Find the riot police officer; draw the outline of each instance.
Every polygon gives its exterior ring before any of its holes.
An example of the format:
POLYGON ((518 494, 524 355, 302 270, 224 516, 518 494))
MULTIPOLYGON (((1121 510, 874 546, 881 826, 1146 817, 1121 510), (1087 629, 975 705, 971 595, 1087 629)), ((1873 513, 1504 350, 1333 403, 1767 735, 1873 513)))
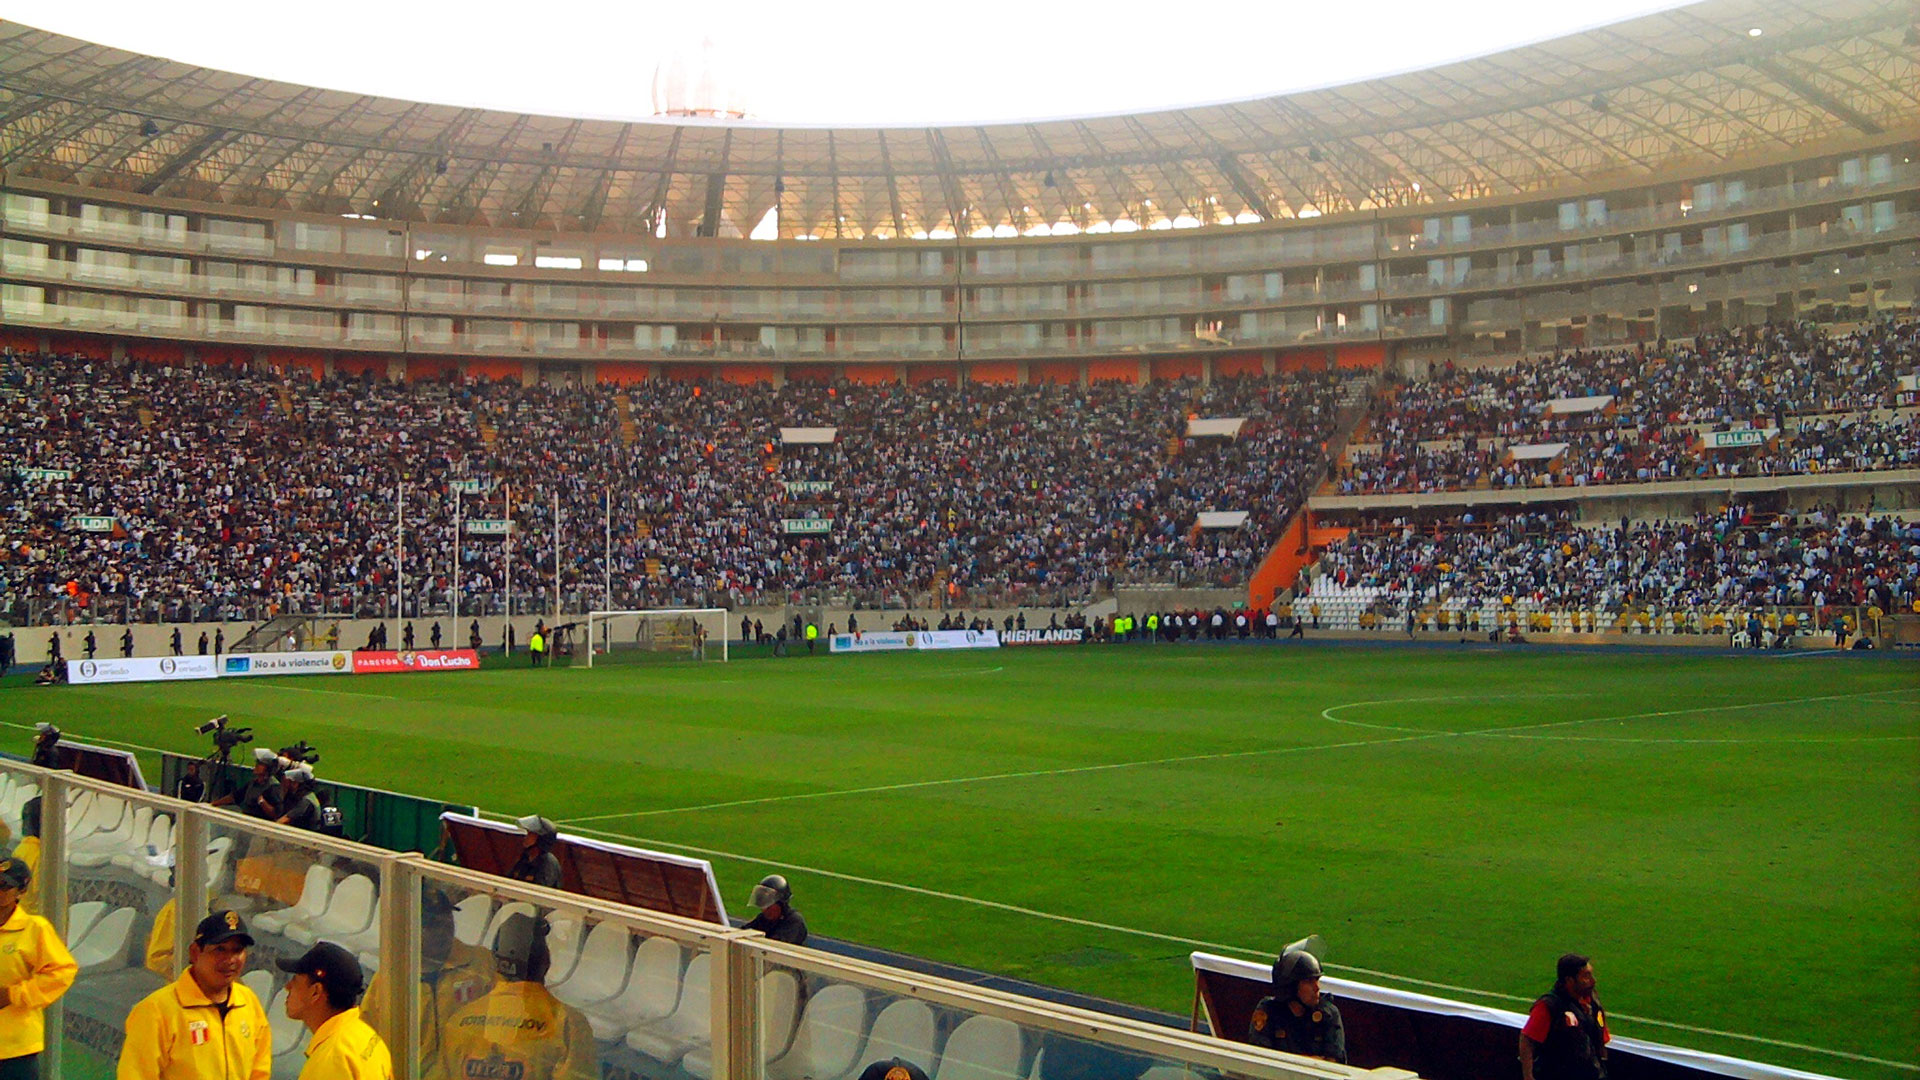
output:
POLYGON ((1272 981, 1273 994, 1258 1002, 1250 1021, 1249 1041, 1255 1045, 1345 1064, 1347 1060, 1343 1023, 1337 1005, 1320 989, 1321 965, 1303 946, 1289 946, 1273 964, 1272 981))
POLYGON ((808 937, 808 930, 804 918, 791 906, 792 890, 786 879, 778 874, 765 876, 750 895, 750 903, 760 911, 743 929, 762 931, 770 940, 795 945, 803 945, 808 937))
POLYGON ((563 877, 561 865, 552 851, 558 840, 557 826, 550 820, 536 814, 517 819, 517 823, 526 833, 521 854, 506 875, 511 879, 558 890, 562 886, 563 877))

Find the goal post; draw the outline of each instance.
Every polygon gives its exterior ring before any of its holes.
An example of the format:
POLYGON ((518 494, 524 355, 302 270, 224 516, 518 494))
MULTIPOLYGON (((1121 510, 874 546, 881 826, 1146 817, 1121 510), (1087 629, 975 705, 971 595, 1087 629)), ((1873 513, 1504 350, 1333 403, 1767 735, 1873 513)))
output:
POLYGON ((718 608, 692 609, 595 610, 588 614, 584 630, 584 667, 590 668, 604 664, 645 663, 680 660, 728 660, 727 610, 718 608))

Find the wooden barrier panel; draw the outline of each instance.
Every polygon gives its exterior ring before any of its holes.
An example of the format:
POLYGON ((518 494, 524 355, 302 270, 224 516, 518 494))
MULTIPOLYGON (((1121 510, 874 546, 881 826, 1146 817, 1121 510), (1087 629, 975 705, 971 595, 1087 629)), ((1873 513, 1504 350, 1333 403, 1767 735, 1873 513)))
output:
MULTIPOLYGON (((562 834, 553 851, 562 866, 562 890, 581 895, 727 926, 725 911, 710 862, 562 834)), ((461 866, 504 877, 521 855, 525 834, 519 828, 452 812, 441 816, 461 866)))

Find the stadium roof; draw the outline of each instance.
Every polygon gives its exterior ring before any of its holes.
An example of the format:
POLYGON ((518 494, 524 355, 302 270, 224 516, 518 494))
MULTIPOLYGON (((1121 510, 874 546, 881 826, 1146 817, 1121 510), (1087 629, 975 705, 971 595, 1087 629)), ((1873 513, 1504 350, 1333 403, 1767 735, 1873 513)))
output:
POLYGON ((833 238, 1014 234, 1279 218, 1552 190, 1777 152, 1784 159, 1817 142, 1905 133, 1920 124, 1920 34, 1910 0, 1713 0, 1494 55, 1361 83, 1239 102, 1119 116, 971 126, 891 127, 765 125, 739 121, 573 119, 402 101, 252 78, 113 49, 11 23, 0 24, 0 166, 15 175, 200 201, 386 218, 632 234, 686 234, 747 235, 777 203, 779 236, 833 238))

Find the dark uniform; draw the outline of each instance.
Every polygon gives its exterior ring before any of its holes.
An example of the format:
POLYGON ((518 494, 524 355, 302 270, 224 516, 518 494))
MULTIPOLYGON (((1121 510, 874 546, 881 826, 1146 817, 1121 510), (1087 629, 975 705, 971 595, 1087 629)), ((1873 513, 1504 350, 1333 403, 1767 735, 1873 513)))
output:
POLYGON ((1606 1080, 1607 1075, 1605 1046, 1610 1039, 1604 1009, 1595 997, 1584 1000, 1568 993, 1563 983, 1535 1001, 1524 1034, 1540 1046, 1534 1055, 1533 1072, 1535 1080, 1606 1080))
POLYGON ((563 875, 561 866, 556 856, 551 852, 535 847, 524 850, 507 875, 511 879, 550 888, 558 889, 562 887, 563 875))
POLYGON ((802 915, 788 905, 781 904, 782 913, 778 919, 769 919, 764 909, 745 925, 743 929, 761 931, 769 940, 794 945, 804 945, 808 936, 808 928, 802 915))
POLYGON ((1253 1045, 1345 1063, 1347 1058, 1343 1024, 1340 1013, 1329 995, 1323 994, 1318 1005, 1310 1008, 1295 1000, 1284 1000, 1273 996, 1265 997, 1257 1004, 1250 1021, 1249 1040, 1253 1045))
POLYGON ((252 778, 237 800, 238 808, 247 815, 275 822, 282 814, 282 782, 277 778, 270 775, 264 778, 252 778), (260 802, 265 799, 265 808, 260 802))

